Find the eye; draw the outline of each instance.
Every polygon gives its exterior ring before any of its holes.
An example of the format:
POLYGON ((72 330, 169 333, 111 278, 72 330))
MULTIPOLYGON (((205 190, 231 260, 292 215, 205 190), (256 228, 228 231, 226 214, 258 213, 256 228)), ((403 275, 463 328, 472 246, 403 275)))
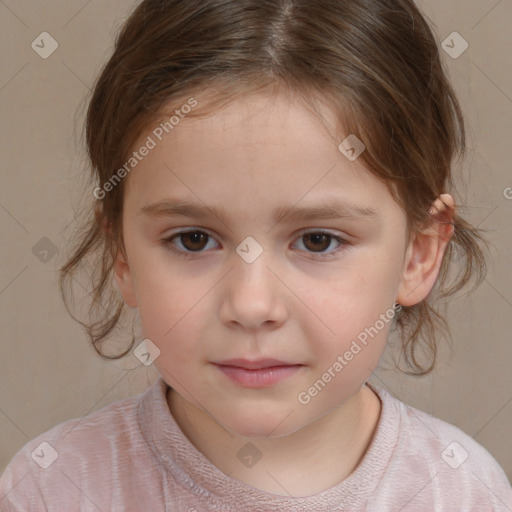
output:
MULTIPOLYGON (((194 229, 192 230, 182 230, 166 238, 161 241, 162 245, 172 252, 183 257, 187 257, 195 253, 201 253, 207 247, 209 239, 214 239, 211 235, 206 232, 201 230, 194 229), (177 248, 174 243, 175 238, 179 241, 183 248, 177 248)), ((322 258, 333 257, 336 253, 340 251, 339 247, 350 245, 349 242, 342 238, 325 231, 311 231, 299 234, 299 240, 305 240, 306 251, 316 255, 322 258), (324 252, 334 241, 340 245, 334 251, 324 252)))
POLYGON ((340 247, 349 245, 349 242, 340 237, 325 231, 310 231, 308 232, 304 232, 300 234, 299 239, 305 241, 304 245, 308 251, 312 248, 312 253, 317 255, 321 258, 333 257, 336 253, 340 251, 340 247), (329 247, 334 240, 339 244, 337 249, 327 252, 323 252, 329 247))
POLYGON ((205 246, 205 243, 208 238, 213 238, 207 233, 200 230, 190 230, 186 231, 180 231, 162 241, 162 243, 168 250, 186 258, 188 256, 187 252, 193 253, 196 252, 202 252, 202 250, 205 246), (177 239, 181 242, 184 249, 177 249, 173 244, 173 239, 177 239))

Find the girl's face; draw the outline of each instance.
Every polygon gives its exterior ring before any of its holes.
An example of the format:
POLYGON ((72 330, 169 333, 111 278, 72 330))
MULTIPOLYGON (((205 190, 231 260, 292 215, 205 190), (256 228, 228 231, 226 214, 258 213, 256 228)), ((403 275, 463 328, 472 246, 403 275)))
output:
POLYGON ((246 436, 283 436, 304 427, 354 396, 371 374, 383 353, 406 265, 406 218, 384 185, 364 168, 359 160, 351 161, 340 151, 316 116, 283 94, 273 101, 260 95, 236 102, 207 119, 184 118, 160 141, 151 127, 139 140, 135 148, 157 145, 139 153, 140 161, 126 179, 123 219, 126 261, 119 255, 115 269, 116 279, 127 305, 138 308, 142 332, 161 351, 154 364, 168 384, 189 402, 203 410, 227 430, 246 436), (285 366, 279 369, 260 369, 271 364, 285 366), (247 368, 252 361, 259 370, 247 368))

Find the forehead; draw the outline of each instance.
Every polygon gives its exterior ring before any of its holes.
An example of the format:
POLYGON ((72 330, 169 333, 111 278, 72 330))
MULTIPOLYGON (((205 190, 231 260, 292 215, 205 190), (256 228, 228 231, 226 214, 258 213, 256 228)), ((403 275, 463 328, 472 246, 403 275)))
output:
POLYGON ((283 216, 286 205, 313 206, 328 195, 342 203, 352 203, 356 208, 377 211, 391 198, 384 184, 375 178, 359 160, 350 161, 338 149, 338 142, 327 126, 335 127, 335 113, 327 108, 321 111, 322 119, 300 101, 285 95, 274 96, 256 95, 237 100, 205 118, 183 116, 169 133, 164 132, 160 141, 154 134, 156 128, 164 126, 169 112, 164 112, 159 121, 146 129, 135 145, 135 150, 151 137, 156 146, 137 165, 136 169, 129 175, 125 199, 140 208, 172 196, 189 202, 220 205, 225 212, 236 206, 243 207, 265 205, 267 212, 272 204, 274 213, 280 208, 283 216))

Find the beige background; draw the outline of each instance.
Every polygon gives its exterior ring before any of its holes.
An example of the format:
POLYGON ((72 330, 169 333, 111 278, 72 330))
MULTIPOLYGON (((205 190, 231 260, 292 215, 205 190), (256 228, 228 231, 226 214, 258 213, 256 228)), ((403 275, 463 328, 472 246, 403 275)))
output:
MULTIPOLYGON (((114 35, 133 4, 126 0, 0 0, 0 32, 2 55, 0 74, 1 150, 0 226, 2 235, 0 274, 1 347, 0 368, 0 472, 27 441, 61 422, 90 413, 110 403, 145 390, 159 375, 153 367, 145 368, 133 355, 116 362, 101 360, 89 346, 83 330, 67 315, 58 293, 56 268, 62 263, 87 174, 81 139, 85 98, 103 62, 111 53, 114 35), (42 59, 30 46, 40 33, 48 31, 60 46, 48 59, 42 59), (46 262, 41 261, 40 247, 51 247, 49 239, 58 252, 46 262)), ((459 189, 468 219, 480 227, 487 228, 494 247, 488 277, 471 297, 460 293, 448 307, 454 342, 453 355, 442 349, 438 369, 429 377, 417 379, 379 368, 371 379, 401 400, 458 426, 490 451, 512 479, 512 378, 510 368, 512 353, 512 275, 510 270, 512 247, 512 202, 503 192, 512 185, 510 135, 512 131, 511 0, 422 0, 419 4, 435 24, 441 42, 455 30, 469 42, 469 49, 456 60, 441 51, 462 103, 468 121, 470 153, 462 172, 459 189)))

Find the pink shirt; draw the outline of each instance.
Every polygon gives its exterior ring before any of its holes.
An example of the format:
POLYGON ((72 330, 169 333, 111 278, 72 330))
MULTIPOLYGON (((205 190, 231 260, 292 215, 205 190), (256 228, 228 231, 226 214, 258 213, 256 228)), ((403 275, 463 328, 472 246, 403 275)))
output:
POLYGON ((70 420, 60 424, 29 442, 15 455, 0 479, 0 508, 1 512, 24 511, 51 511, 156 512, 161 511, 194 512, 215 511, 257 512, 416 511, 512 511, 512 489, 503 470, 489 452, 458 428, 402 403, 383 389, 369 384, 382 401, 381 416, 373 439, 362 461, 353 473, 340 483, 316 495, 299 498, 270 494, 238 481, 221 472, 193 446, 180 429, 170 413, 166 399, 167 383, 160 377, 145 393, 111 404, 83 418, 70 420))

